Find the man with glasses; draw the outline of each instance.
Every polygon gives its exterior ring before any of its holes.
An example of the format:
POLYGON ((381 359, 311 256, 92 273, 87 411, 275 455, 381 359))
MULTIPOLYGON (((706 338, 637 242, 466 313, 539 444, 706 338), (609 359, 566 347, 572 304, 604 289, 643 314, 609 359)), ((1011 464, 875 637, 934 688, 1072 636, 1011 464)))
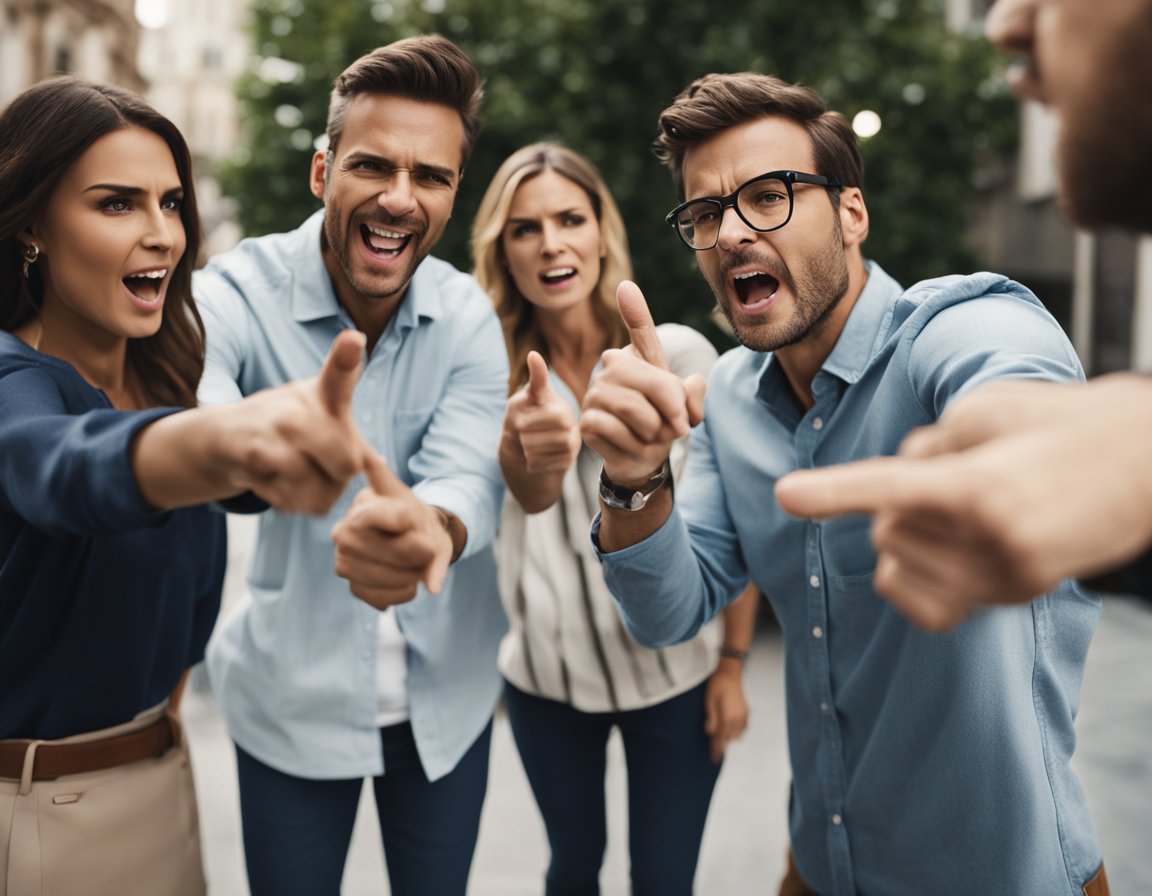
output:
POLYGON ((667 219, 691 250, 742 346, 725 354, 710 376, 706 400, 701 381, 681 381, 664 366, 644 299, 632 283, 620 288, 620 307, 633 339, 629 349, 605 353, 603 369, 587 393, 581 420, 583 437, 603 458, 601 515, 593 530, 609 583, 632 634, 654 647, 685 639, 753 580, 772 602, 784 633, 789 748, 793 773, 790 813, 792 860, 780 894, 923 896, 1106 894, 1099 846, 1083 795, 1069 765, 1074 742, 1073 720, 1085 657, 1100 603, 1066 582, 1034 606, 997 609, 942 635, 928 635, 897 614, 875 593, 868 519, 848 517, 821 523, 790 518, 773 500, 774 482, 792 470, 894 452, 910 428, 934 421, 954 399, 982 382, 1010 377, 1073 382, 1082 376, 1076 356, 1057 323, 1027 290, 995 273, 924 281, 906 292, 861 251, 869 226, 857 139, 848 124, 811 91, 764 74, 708 75, 689 86, 661 116, 657 149, 685 200, 667 219), (687 471, 672 491, 665 462, 670 441, 694 425, 687 471))
MULTIPOLYGON (((1152 379, 1134 374, 1110 374, 1083 386, 1042 383, 1001 384, 982 389, 957 404, 939 424, 918 432, 901 446, 900 460, 865 461, 851 467, 799 474, 781 483, 780 498, 794 513, 815 516, 849 513, 874 513, 874 537, 879 553, 877 588, 916 623, 931 628, 948 628, 988 603, 1031 600, 1064 576, 1091 576, 1094 588, 1152 598, 1152 471, 1147 451, 1152 434, 1152 379)), ((988 13, 986 33, 1002 49, 1022 57, 1012 88, 1024 98, 1044 103, 1060 116, 1062 127, 1057 156, 1062 204, 1073 223, 1090 228, 1113 226, 1152 235, 1152 191, 1148 177, 1152 150, 1152 4, 1146 0, 999 0, 988 13)))

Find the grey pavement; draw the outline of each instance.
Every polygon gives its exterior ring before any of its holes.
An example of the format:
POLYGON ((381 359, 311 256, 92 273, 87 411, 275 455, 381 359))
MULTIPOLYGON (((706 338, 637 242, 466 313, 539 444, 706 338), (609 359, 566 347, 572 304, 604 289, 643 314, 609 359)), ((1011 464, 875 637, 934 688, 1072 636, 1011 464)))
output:
MULTIPOLYGON (((1075 763, 1095 815, 1114 896, 1152 895, 1152 840, 1144 826, 1152 806, 1152 605, 1136 600, 1109 599, 1090 652, 1078 728, 1079 742, 1075 763)), ((759 896, 772 893, 783 868, 789 771, 785 742, 780 639, 773 626, 765 625, 759 630, 744 678, 752 710, 750 727, 743 739, 730 747, 712 804, 695 882, 699 896, 759 896)), ((489 784, 469 890, 470 896, 539 896, 548 854, 544 832, 502 711, 494 723, 489 784)), ((233 751, 210 696, 195 681, 184 700, 184 716, 191 745, 200 805, 205 864, 211 896, 246 896, 233 751)), ((369 789, 365 790, 344 876, 343 896, 385 896, 389 892, 369 789)), ((627 829, 623 753, 615 739, 610 743, 607 788, 609 807, 609 844, 601 881, 603 896, 627 896, 627 829)), ((236 601, 252 531, 249 520, 234 521, 225 611, 236 601)))

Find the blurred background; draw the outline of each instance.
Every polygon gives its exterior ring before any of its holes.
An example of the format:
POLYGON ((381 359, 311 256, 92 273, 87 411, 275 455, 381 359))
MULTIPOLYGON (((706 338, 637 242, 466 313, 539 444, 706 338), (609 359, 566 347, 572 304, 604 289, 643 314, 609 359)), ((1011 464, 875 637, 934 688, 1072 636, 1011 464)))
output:
POLYGON ((630 235, 638 279, 663 319, 693 323, 722 345, 725 337, 710 321, 711 296, 662 217, 677 202, 668 175, 649 153, 657 114, 690 79, 711 71, 761 70, 813 86, 852 121, 863 141, 872 232, 865 250, 906 286, 924 277, 991 268, 1029 285, 1068 330, 1089 373, 1152 365, 1152 240, 1116 233, 1076 233, 1058 214, 1051 160, 1054 124, 1039 106, 1015 104, 1002 83, 1006 63, 980 37, 988 0, 819 0, 708 4, 678 0, 67 0, 0 0, 0 105, 34 81, 61 70, 138 89, 181 127, 194 151, 209 254, 231 247, 239 237, 294 226, 317 206, 306 188, 308 158, 322 142, 330 81, 348 62, 374 47, 419 31, 439 30, 474 58, 487 80, 485 124, 439 255, 468 270, 467 228, 487 180, 510 150, 539 139, 558 138, 596 161, 620 204, 630 235))
MULTIPOLYGON (((469 223, 490 176, 508 153, 527 142, 559 138, 597 162, 620 205, 629 231, 637 275, 659 319, 689 322, 723 346, 727 337, 711 322, 712 296, 662 217, 677 201, 669 177, 650 154, 657 113, 693 78, 711 71, 759 70, 811 85, 851 121, 864 142, 866 195, 873 226, 865 252, 906 285, 924 277, 991 268, 1029 285, 1068 331, 1089 373, 1152 367, 1152 240, 1119 233, 1086 234, 1073 230, 1059 214, 1052 157, 1055 123, 1039 106, 1015 103, 1004 86, 1005 61, 980 36, 989 0, 765 0, 741 4, 656 0, 0 0, 0 107, 33 82, 61 71, 141 91, 183 130, 193 152, 208 255, 225 250, 244 236, 293 227, 318 206, 307 190, 309 157, 323 142, 328 93, 333 77, 361 53, 409 34, 435 29, 458 43, 477 63, 488 82, 484 129, 463 181, 454 218, 436 252, 467 271, 469 223)), ((1152 795, 1152 708, 1152 608, 1142 601, 1109 600, 1089 657, 1076 763, 1096 816, 1115 894, 1152 894, 1152 863, 1143 826, 1152 795)), ((733 747, 713 804, 698 879, 698 892, 731 896, 770 892, 782 865, 788 771, 783 742, 778 632, 764 619, 746 678, 754 715, 749 736, 733 747)), ((473 877, 475 896, 536 894, 547 857, 543 834, 503 718, 496 716, 492 775, 473 877)), ((193 687, 184 710, 196 760, 207 868, 213 893, 244 896, 232 750, 207 692, 193 687)), ((373 813, 362 814, 344 883, 349 894, 386 892, 373 813)), ((612 838, 603 880, 606 896, 628 892, 619 748, 612 748, 612 838)), ((225 612, 241 595, 252 521, 235 520, 225 612)))

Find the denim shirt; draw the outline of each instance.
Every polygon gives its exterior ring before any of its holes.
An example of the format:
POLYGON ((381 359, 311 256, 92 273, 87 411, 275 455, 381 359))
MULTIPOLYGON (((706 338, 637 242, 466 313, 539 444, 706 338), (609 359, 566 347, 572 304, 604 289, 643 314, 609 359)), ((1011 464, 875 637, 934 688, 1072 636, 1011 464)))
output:
POLYGON ((860 515, 816 522, 791 518, 773 500, 774 482, 789 471, 893 453, 908 430, 936 420, 953 399, 982 382, 998 378, 1081 379, 1080 365, 1062 330, 1027 289, 989 273, 924 281, 906 292, 873 263, 866 284, 837 343, 813 381, 814 406, 800 410, 774 356, 739 348, 723 355, 710 377, 704 422, 693 432, 687 472, 676 485, 676 508, 661 529, 637 545, 603 556, 607 580, 631 631, 644 643, 664 644, 688 637, 753 579, 774 606, 784 637, 788 735, 793 775, 789 825, 798 870, 823 896, 970 896, 977 893, 1040 896, 1079 894, 1102 860, 1083 792, 1069 766, 1084 661, 1100 605, 1070 582, 1030 605, 988 609, 945 635, 918 631, 874 592, 869 519, 860 515))
MULTIPOLYGON (((466 550, 450 570, 439 596, 425 592, 394 610, 407 650, 409 717, 425 772, 432 781, 448 773, 488 723, 500 691, 495 652, 507 625, 497 591, 492 542, 504 493, 496 456, 508 374, 503 336, 489 300, 472 278, 430 256, 420 264, 396 313, 371 353, 352 398, 356 427, 422 501, 454 513, 467 527, 466 550)), ((264 512, 241 607, 222 623, 209 646, 209 676, 231 736, 246 751, 273 768, 302 777, 339 778, 379 775, 385 771, 376 723, 378 611, 352 595, 347 582, 335 575, 331 531, 365 482, 358 476, 326 517, 264 512)), ((227 402, 269 386, 317 375, 335 335, 354 324, 337 300, 321 256, 321 211, 295 231, 247 240, 209 263, 194 279, 195 291, 208 333, 207 364, 199 395, 205 405, 227 402)))

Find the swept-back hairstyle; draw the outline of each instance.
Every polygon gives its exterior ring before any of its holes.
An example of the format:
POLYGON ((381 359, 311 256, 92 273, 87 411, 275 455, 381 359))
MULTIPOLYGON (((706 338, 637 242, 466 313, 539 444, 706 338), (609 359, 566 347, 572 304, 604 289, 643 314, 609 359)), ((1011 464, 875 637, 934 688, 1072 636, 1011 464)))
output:
POLYGON ((0 115, 0 329, 14 330, 38 316, 43 298, 42 266, 53 262, 47 255, 31 266, 27 280, 22 276, 24 241, 18 237, 23 228, 32 227, 43 213, 65 172, 100 138, 114 131, 136 127, 151 131, 163 139, 171 151, 184 193, 180 215, 186 235, 186 248, 171 277, 159 330, 152 336, 128 341, 127 360, 149 405, 193 407, 204 363, 204 329, 192 298, 191 275, 200 247, 200 230, 188 147, 178 129, 137 95, 115 87, 62 77, 39 82, 16 97, 0 115))
MULTIPOLYGON (((670 169, 678 195, 684 200, 683 160, 687 150, 732 127, 772 115, 790 119, 805 129, 812 142, 816 174, 838 179, 844 186, 863 186, 863 165, 857 136, 844 116, 829 109, 821 97, 808 87, 760 73, 739 73, 706 75, 690 83, 659 116, 659 133, 653 148, 657 157, 670 169)), ((827 190, 835 206, 839 204, 839 190, 832 186, 827 190)))
POLYGON ((503 238, 514 194, 521 184, 545 171, 554 171, 579 186, 588 196, 598 222, 605 251, 593 299, 593 309, 607 336, 606 348, 627 345, 627 331, 619 316, 615 293, 618 283, 633 276, 626 233, 618 208, 599 172, 587 159, 563 145, 544 142, 523 147, 508 157, 495 174, 482 199, 472 228, 471 249, 476 279, 491 298, 503 328, 510 364, 509 392, 513 391, 528 380, 526 356, 530 350, 538 350, 550 361, 547 346, 538 325, 534 307, 518 290, 504 261, 503 238))
POLYGON ((480 129, 480 110, 483 97, 482 81, 473 63, 454 43, 437 33, 406 38, 376 49, 355 61, 335 79, 330 98, 327 126, 328 150, 334 152, 342 134, 348 106, 355 96, 367 93, 380 93, 448 106, 458 113, 464 126, 465 136, 461 159, 461 169, 467 163, 480 129))

